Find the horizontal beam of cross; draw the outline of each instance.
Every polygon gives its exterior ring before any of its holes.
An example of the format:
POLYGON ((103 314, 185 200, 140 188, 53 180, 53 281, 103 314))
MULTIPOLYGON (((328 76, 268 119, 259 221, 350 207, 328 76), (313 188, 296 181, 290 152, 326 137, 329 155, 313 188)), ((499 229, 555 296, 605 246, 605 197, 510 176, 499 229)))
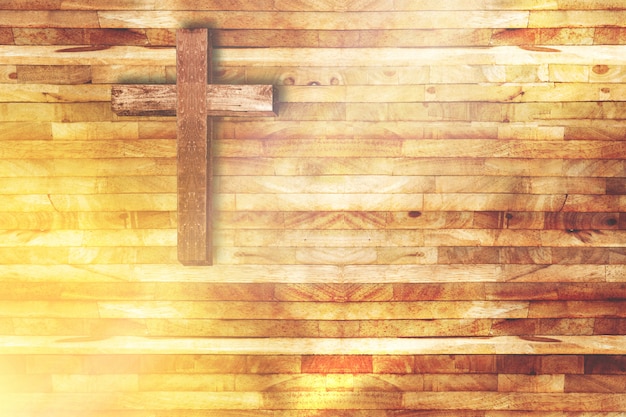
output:
MULTIPOLYGON (((274 87, 270 85, 229 85, 209 84, 207 88, 207 116, 247 116, 251 117, 264 116, 275 116, 277 112, 277 95, 274 87)), ((177 103, 177 85, 156 85, 135 84, 112 86, 112 108, 115 113, 122 116, 175 116, 177 103)))

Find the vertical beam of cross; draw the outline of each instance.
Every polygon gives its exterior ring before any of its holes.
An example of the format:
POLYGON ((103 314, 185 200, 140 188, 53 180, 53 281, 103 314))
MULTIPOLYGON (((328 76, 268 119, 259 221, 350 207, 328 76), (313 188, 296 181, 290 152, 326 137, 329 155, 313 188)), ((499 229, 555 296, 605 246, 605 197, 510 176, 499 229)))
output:
POLYGON ((212 54, 210 32, 206 29, 181 29, 177 31, 176 50, 177 85, 121 85, 112 87, 112 108, 116 114, 124 116, 151 115, 162 116, 177 115, 177 209, 178 215, 177 246, 178 260, 185 265, 212 265, 212 159, 213 116, 275 116, 277 112, 277 94, 271 85, 213 85, 211 68, 212 54))
POLYGON ((212 56, 210 45, 210 34, 206 29, 198 30, 183 29, 177 32, 176 68, 177 72, 177 102, 176 106, 177 120, 177 165, 178 245, 177 249, 179 261, 186 265, 210 265, 212 261, 212 203, 210 197, 212 193, 212 146, 213 126, 212 119, 207 116, 207 84, 212 82, 210 67, 212 56))

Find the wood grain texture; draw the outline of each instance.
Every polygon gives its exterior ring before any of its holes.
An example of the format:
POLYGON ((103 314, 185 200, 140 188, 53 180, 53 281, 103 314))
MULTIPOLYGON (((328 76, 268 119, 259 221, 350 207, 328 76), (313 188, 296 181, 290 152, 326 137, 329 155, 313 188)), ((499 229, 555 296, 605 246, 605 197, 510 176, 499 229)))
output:
POLYGON ((208 30, 180 30, 177 36, 177 88, 176 103, 177 125, 177 174, 178 222, 178 257, 183 264, 196 265, 210 265, 212 261, 212 162, 212 121, 207 114, 207 84, 211 82, 211 72, 208 67, 212 56, 208 30))
POLYGON ((0 414, 21 417, 194 417, 209 415, 232 417, 616 417, 625 413, 626 258, 624 84, 626 80, 624 2, 620 0, 259 0, 143 0, 98 2, 83 0, 4 1, 0 3, 0 386, 0 414), (214 215, 214 266, 181 266, 177 259, 177 121, 168 115, 116 115, 111 109, 111 85, 172 87, 185 76, 176 67, 176 30, 210 26, 214 53, 205 73, 219 90, 231 85, 276 85, 279 116, 214 117, 212 151, 214 215))
MULTIPOLYGON (((278 100, 274 95, 274 90, 272 86, 260 85, 208 85, 206 89, 207 96, 206 101, 207 106, 206 113, 208 117, 219 116, 276 116, 275 104, 278 100)), ((175 85, 160 86, 156 85, 119 85, 112 88, 111 94, 113 111, 118 115, 129 116, 176 116, 176 105, 177 89, 175 85)))
POLYGON ((311 339, 273 338, 269 341, 257 338, 218 339, 208 338, 154 338, 123 336, 100 338, 60 338, 56 336, 35 336, 31 337, 13 336, 3 336, 2 354, 9 355, 21 354, 28 355, 54 354, 85 355, 96 352, 101 355, 153 355, 167 350, 168 354, 191 355, 197 354, 218 355, 228 354, 247 355, 316 355, 323 351, 327 355, 422 355, 432 355, 436 354, 451 355, 463 354, 480 355, 521 355, 525 354, 538 355, 579 355, 583 354, 606 355, 621 355, 625 336, 594 336, 595 345, 589 347, 588 336, 528 337, 505 336, 485 338, 420 338, 416 339, 390 338, 321 338, 311 339))

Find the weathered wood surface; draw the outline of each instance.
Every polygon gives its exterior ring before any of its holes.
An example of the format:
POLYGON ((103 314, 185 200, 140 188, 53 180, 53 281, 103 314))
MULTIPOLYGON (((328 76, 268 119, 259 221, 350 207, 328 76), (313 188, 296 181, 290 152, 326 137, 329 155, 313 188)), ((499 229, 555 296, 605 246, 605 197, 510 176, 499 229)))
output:
POLYGON ((0 3, 0 394, 0 414, 21 417, 73 417, 80 413, 100 417, 188 417, 204 415, 231 417, 616 417, 626 413, 626 316, 626 240, 624 140, 626 57, 625 4, 620 0, 368 0, 154 1, 8 0, 0 3), (214 119, 214 267, 184 267, 177 262, 176 121, 170 116, 120 116, 111 111, 111 85, 175 85, 177 27, 212 27, 215 53, 207 74, 218 85, 276 85, 282 113, 274 118, 224 116, 214 119))
MULTIPOLYGON (((207 106, 206 113, 208 117, 219 116, 276 116, 278 112, 277 106, 278 100, 273 88, 267 85, 219 85, 213 84, 207 86, 206 91, 207 96, 206 101, 207 106)), ((139 84, 137 85, 121 85, 113 86, 111 93, 113 111, 118 115, 127 116, 176 116, 176 104, 177 90, 176 86, 146 85, 139 84)))
POLYGON ((212 49, 208 30, 179 30, 177 34, 177 78, 176 89, 177 139, 176 143, 177 153, 177 212, 178 232, 177 245, 178 257, 182 264, 199 265, 210 265, 212 261, 212 182, 213 174, 212 155, 213 123, 207 112, 207 84, 211 83, 212 77, 209 68, 212 58, 212 49))

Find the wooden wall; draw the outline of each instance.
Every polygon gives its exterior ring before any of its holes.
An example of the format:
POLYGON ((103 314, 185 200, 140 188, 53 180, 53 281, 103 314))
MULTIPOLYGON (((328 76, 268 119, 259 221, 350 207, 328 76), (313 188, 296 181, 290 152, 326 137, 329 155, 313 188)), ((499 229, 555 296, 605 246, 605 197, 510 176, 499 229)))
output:
POLYGON ((626 168, 623 157, 626 146, 626 3, 622 0, 106 0, 3 0, 0 10, 0 415, 15 417, 85 416, 96 417, 336 417, 511 417, 618 417, 626 414, 626 168), (116 117, 110 110, 110 86, 117 83, 174 83, 175 75, 174 29, 189 26, 214 27, 216 82, 275 84, 281 93, 280 114, 277 118, 217 119, 215 144, 215 267, 183 267, 176 262, 175 122, 172 118, 116 117))

